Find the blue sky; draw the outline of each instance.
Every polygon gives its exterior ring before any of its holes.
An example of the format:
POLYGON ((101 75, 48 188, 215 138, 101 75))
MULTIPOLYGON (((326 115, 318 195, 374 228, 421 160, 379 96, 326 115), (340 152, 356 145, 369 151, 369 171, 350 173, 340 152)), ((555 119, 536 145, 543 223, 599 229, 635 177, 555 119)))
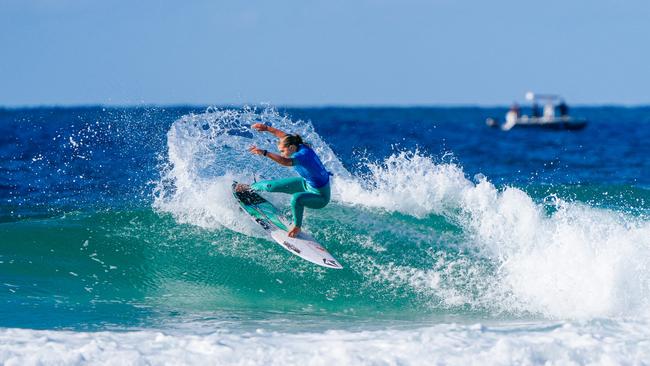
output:
POLYGON ((444 0, 417 1, 349 0, 314 1, 310 0, 174 1, 0 0, 0 106, 114 104, 187 104, 208 105, 269 103, 276 105, 505 105, 523 98, 526 90, 562 94, 571 104, 650 104, 650 0, 482 1, 444 0))

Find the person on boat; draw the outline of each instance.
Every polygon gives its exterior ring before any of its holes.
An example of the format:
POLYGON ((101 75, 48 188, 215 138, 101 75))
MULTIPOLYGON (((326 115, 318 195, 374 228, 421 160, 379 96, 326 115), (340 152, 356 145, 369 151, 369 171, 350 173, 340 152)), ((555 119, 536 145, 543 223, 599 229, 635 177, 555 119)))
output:
POLYGON ((541 116, 539 107, 536 101, 534 100, 531 107, 531 116, 535 118, 537 118, 541 116))
POLYGON ((561 117, 568 117, 569 112, 569 108, 565 101, 563 100, 562 99, 560 103, 558 106, 558 112, 561 117))
POLYGON ((553 120, 555 117, 555 107, 552 102, 548 102, 544 105, 543 114, 543 118, 546 120, 553 120))
POLYGON ((303 220, 304 207, 319 209, 324 207, 329 203, 331 194, 330 181, 330 174, 325 168, 321 161, 312 148, 303 142, 301 136, 288 134, 278 129, 259 123, 251 126, 259 132, 269 132, 279 139, 277 146, 280 154, 273 153, 259 148, 254 145, 248 149, 252 153, 266 157, 283 166, 292 166, 300 176, 296 177, 260 181, 250 185, 250 189, 257 191, 278 192, 292 194, 291 204, 293 219, 293 226, 287 234, 291 237, 295 237, 300 233, 303 220))
POLYGON ((520 116, 520 109, 518 104, 517 103, 513 103, 510 108, 508 112, 506 114, 506 123, 508 124, 512 124, 516 123, 516 122, 520 116))
POLYGON ((519 106, 516 102, 511 105, 510 112, 511 110, 518 119, 521 115, 521 111, 519 106))

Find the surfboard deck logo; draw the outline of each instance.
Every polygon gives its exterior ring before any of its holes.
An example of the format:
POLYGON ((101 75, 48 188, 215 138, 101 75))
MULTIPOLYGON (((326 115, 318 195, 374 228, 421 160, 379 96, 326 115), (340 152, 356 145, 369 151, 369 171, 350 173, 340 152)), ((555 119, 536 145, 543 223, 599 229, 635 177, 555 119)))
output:
POLYGON ((240 205, 241 209, 246 213, 259 225, 266 231, 273 240, 286 250, 308 261, 321 266, 334 269, 342 269, 341 264, 320 244, 308 233, 301 231, 295 239, 288 236, 289 225, 287 219, 268 201, 254 191, 237 189, 239 183, 235 181, 232 184, 232 191, 233 195, 240 205))
POLYGON ((301 253, 300 249, 299 249, 293 245, 285 241, 282 244, 287 248, 299 254, 301 253))

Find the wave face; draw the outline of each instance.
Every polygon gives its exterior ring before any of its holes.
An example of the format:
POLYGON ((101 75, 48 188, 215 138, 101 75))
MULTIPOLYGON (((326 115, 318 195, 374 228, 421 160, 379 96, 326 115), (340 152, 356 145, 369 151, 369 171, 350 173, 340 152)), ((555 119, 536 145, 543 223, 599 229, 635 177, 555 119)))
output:
MULTIPOLYGON (((241 233, 256 240, 264 238, 253 223, 241 214, 230 196, 231 180, 246 181, 259 178, 283 177, 293 174, 290 170, 246 153, 246 148, 253 144, 273 151, 275 142, 268 134, 251 133, 250 124, 261 122, 304 136, 320 155, 328 169, 333 172, 333 203, 325 210, 310 213, 307 229, 339 256, 350 270, 345 281, 331 273, 321 284, 333 294, 329 300, 340 297, 359 299, 378 298, 389 307, 403 301, 414 303, 413 311, 476 311, 484 313, 539 314, 548 317, 592 317, 645 313, 650 297, 650 276, 644 273, 645 264, 650 262, 650 227, 646 218, 565 200, 551 194, 539 202, 522 190, 509 185, 498 189, 486 177, 479 175, 470 180, 459 163, 441 161, 417 149, 397 151, 380 161, 364 160, 361 168, 351 173, 307 121, 292 120, 272 109, 216 110, 185 116, 174 123, 167 134, 168 164, 156 189, 155 207, 159 212, 170 213, 176 221, 204 228, 241 233)), ((270 198, 281 207, 287 207, 287 196, 270 194, 270 198)))
MULTIPOLYGON (((301 336, 332 348, 341 336, 356 348, 339 348, 344 360, 398 360, 375 351, 394 341, 413 349, 420 357, 454 363, 476 362, 497 357, 529 363, 609 362, 608 354, 593 351, 606 346, 621 352, 618 362, 634 362, 647 351, 628 347, 625 339, 642 339, 650 312, 650 163, 637 154, 648 154, 648 129, 630 129, 617 146, 594 147, 592 142, 608 134, 613 115, 620 119, 618 127, 644 122, 645 110, 585 109, 594 125, 580 133, 563 134, 522 131, 505 134, 457 121, 482 119, 493 110, 457 109, 298 109, 282 112, 270 107, 253 108, 87 109, 1 111, 0 143, 0 327, 43 330, 2 329, 0 339, 18 338, 33 342, 61 338, 61 356, 88 346, 89 331, 101 331, 97 341, 116 345, 119 355, 153 337, 172 349, 198 341, 202 350, 230 363, 223 344, 246 354, 261 346, 254 359, 289 361, 277 355, 290 354, 309 364, 326 358, 309 352, 301 336), (275 151, 275 138, 250 129, 258 121, 302 136, 317 152, 332 175, 332 202, 322 210, 306 210, 305 227, 346 267, 341 271, 328 271, 297 258, 275 244, 241 211, 231 197, 230 182, 294 176, 293 171, 247 152, 250 144, 275 151), (547 336, 565 337, 566 344, 553 343, 544 355, 517 352, 526 346, 540 345, 547 336), (584 349, 595 356, 586 359, 568 351, 587 334, 594 340, 584 349), (451 350, 475 344, 474 353, 454 359, 451 350), (443 348, 425 354, 417 353, 433 342, 443 348), (292 346, 277 343, 286 337, 293 339, 292 346), (599 341, 599 334, 619 341, 599 341)), ((1 341, 0 362, 19 361, 25 354, 19 342, 1 341)), ((288 215, 289 196, 266 193, 267 198, 288 215)), ((160 352, 141 349, 134 359, 154 363, 160 352)), ((83 357, 101 357, 90 352, 64 362, 83 363, 83 357)))

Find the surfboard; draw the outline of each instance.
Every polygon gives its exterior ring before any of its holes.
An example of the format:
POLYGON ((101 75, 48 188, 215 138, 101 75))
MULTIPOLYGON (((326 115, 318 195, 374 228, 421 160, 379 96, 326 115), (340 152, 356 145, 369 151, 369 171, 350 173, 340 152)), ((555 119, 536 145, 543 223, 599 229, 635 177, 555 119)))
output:
POLYGON ((302 230, 295 239, 288 236, 288 231, 290 227, 289 222, 273 205, 257 193, 253 191, 249 190, 238 192, 236 189, 238 182, 234 181, 232 185, 232 191, 233 195, 240 205, 243 212, 247 213, 257 224, 261 226, 272 239, 285 249, 305 260, 324 267, 335 269, 342 269, 341 264, 321 245, 309 234, 302 230))

